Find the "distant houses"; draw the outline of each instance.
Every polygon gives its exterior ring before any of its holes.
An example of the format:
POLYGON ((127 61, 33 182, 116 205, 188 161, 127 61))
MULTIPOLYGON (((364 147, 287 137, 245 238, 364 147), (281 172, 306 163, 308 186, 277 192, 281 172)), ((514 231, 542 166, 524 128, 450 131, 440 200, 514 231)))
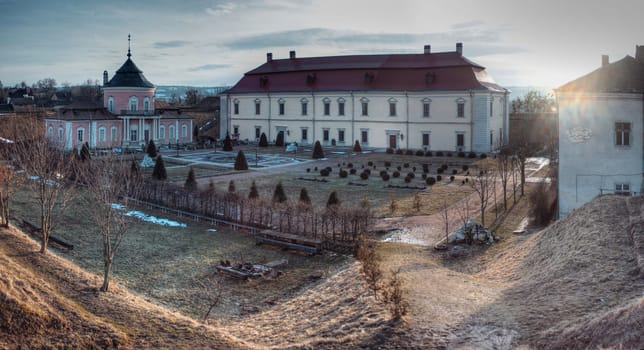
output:
POLYGON ((263 132, 271 142, 282 137, 286 141, 312 145, 318 140, 324 145, 352 146, 357 139, 363 146, 380 148, 490 152, 498 149, 508 141, 509 123, 508 117, 509 91, 496 83, 484 68, 463 56, 463 45, 458 43, 455 51, 433 53, 429 45, 425 46, 423 53, 316 57, 298 58, 293 50, 286 59, 275 59, 269 52, 265 63, 246 73, 238 83, 222 95, 221 116, 221 131, 242 140, 257 141, 263 132))
POLYGON ((628 56, 610 64, 608 56, 603 56, 600 68, 562 86, 555 90, 559 106, 559 167, 558 184, 559 216, 563 216, 602 193, 612 193, 629 195, 642 193, 644 184, 644 46, 636 46, 635 57, 628 56))

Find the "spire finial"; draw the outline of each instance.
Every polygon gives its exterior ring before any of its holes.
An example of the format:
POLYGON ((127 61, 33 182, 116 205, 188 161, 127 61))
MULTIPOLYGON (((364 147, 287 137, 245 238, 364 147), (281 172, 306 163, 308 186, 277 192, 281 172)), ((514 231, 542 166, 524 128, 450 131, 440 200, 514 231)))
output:
POLYGON ((131 35, 129 33, 128 35, 128 51, 127 56, 128 58, 131 57, 130 46, 131 35))

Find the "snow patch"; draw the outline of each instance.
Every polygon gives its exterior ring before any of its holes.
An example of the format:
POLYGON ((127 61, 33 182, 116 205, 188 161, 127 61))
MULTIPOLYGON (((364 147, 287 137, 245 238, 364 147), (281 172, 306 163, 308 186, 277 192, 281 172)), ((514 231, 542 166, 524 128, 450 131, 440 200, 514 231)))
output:
MULTIPOLYGON (((140 211, 132 210, 124 213, 123 215, 128 216, 135 217, 143 221, 154 223, 162 226, 177 227, 187 227, 186 223, 182 223, 168 219, 162 218, 158 218, 154 216, 146 214, 140 211)), ((112 208, 123 211, 125 210, 125 206, 117 203, 112 203, 112 208)))

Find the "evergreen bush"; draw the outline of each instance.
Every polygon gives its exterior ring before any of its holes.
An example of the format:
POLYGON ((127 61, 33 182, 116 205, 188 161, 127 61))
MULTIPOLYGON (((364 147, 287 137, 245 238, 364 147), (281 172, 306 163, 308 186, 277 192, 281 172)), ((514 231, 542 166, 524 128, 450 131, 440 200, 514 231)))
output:
POLYGON ((272 201, 275 203, 282 203, 287 201, 287 198, 283 187, 281 182, 279 182, 276 186, 274 192, 272 201))
POLYGON ((229 133, 227 133, 223 144, 223 151, 232 151, 233 149, 232 140, 230 137, 229 133))
POLYGON ((248 165, 247 160, 243 151, 241 150, 240 149, 236 157, 234 167, 235 170, 248 170, 248 165))
POLYGON ((356 140, 353 148, 353 152, 357 153, 362 152, 362 150, 360 144, 358 140, 356 140))
POLYGON ((268 142, 266 134, 263 131, 260 136, 260 138, 258 146, 261 147, 268 147, 268 142))
POLYGON ((153 168, 152 176, 154 179, 162 181, 167 179, 167 172, 161 155, 159 155, 156 160, 154 170, 153 168))
POLYGON ((324 153, 321 145, 319 141, 316 141, 313 149, 312 158, 315 159, 319 159, 324 158, 324 153))

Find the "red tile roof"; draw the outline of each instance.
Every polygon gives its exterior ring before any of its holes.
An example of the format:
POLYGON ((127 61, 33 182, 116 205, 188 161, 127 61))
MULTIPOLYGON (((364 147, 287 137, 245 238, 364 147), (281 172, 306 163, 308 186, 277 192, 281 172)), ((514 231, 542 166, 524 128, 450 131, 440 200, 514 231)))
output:
POLYGON ((630 56, 627 56, 620 60, 602 67, 590 73, 568 83, 555 90, 558 92, 608 92, 631 93, 644 93, 644 58, 636 59, 630 56))
POLYGON ((366 55, 299 58, 272 60, 246 73, 246 74, 228 93, 320 91, 357 90, 424 91, 429 90, 484 90, 505 91, 505 89, 495 83, 485 72, 485 68, 469 60, 456 52, 443 52, 445 53, 417 54, 366 55))

